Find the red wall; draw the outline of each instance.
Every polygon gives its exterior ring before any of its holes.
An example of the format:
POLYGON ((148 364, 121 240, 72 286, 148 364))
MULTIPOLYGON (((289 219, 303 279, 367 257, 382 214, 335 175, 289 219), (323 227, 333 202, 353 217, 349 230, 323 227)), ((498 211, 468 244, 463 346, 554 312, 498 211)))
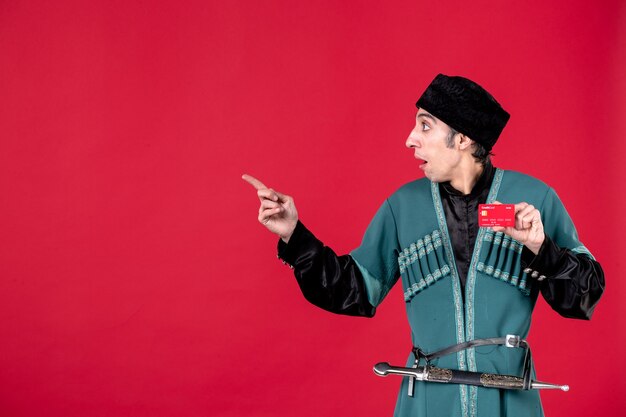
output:
POLYGON ((377 361, 403 362, 411 345, 400 288, 395 288, 372 320, 334 316, 312 307, 302 297, 289 269, 275 259, 276 239, 256 221, 258 202, 253 189, 239 178, 245 171, 295 198, 303 222, 338 253, 354 249, 379 204, 400 185, 422 175, 404 141, 414 121, 416 99, 437 72, 469 76, 488 88, 513 116, 494 152, 496 166, 528 172, 552 185, 565 202, 583 240, 604 266, 608 289, 591 322, 564 320, 539 301, 531 334, 539 379, 571 384, 570 393, 547 392, 542 395, 549 416, 620 416, 625 405, 624 315, 624 198, 626 114, 626 10, 622 1, 367 1, 363 2, 311 1, 79 2, 81 1, 1 1, 0 6, 0 416, 270 416, 391 415, 400 379, 375 377, 370 369, 377 361))

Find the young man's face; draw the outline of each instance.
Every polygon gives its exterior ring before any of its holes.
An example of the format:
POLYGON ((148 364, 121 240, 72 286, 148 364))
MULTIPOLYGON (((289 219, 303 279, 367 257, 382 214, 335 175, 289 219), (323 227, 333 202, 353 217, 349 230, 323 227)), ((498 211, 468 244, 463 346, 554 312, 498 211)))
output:
POLYGON ((416 125, 405 142, 408 148, 414 148, 415 158, 423 162, 418 167, 423 170, 427 178, 434 182, 442 182, 451 181, 461 161, 461 152, 458 150, 457 141, 452 149, 447 147, 446 140, 451 130, 449 126, 423 109, 419 109, 416 118, 416 125))

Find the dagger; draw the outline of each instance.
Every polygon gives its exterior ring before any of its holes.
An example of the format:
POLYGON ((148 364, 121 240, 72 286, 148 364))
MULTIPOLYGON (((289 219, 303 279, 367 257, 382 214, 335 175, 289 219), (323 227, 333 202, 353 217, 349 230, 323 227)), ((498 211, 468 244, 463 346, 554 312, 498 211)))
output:
POLYGON ((569 385, 560 385, 536 381, 530 381, 529 388, 524 388, 524 382, 523 378, 514 376, 447 369, 430 366, 418 366, 414 368, 398 367, 392 366, 385 362, 382 362, 375 365, 373 369, 375 374, 380 376, 397 375, 409 376, 419 381, 471 385, 488 388, 511 389, 519 390, 530 389, 559 389, 563 391, 569 391, 569 385))

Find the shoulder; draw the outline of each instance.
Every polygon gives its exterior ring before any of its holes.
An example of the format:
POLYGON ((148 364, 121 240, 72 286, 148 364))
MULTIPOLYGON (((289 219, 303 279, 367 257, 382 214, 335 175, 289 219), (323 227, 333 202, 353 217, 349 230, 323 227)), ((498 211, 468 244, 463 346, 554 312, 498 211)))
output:
POLYGON ((535 189, 539 191, 547 192, 551 187, 547 184, 541 180, 526 174, 520 172, 509 170, 500 170, 503 172, 502 179, 503 185, 508 186, 512 186, 521 187, 525 189, 535 189))
POLYGON ((401 197, 410 194, 414 194, 415 192, 419 192, 430 191, 431 183, 426 177, 419 179, 411 181, 400 186, 389 198, 397 197, 401 197))
POLYGON ((422 198, 431 194, 431 182, 426 178, 416 179, 402 185, 386 199, 391 205, 399 204, 408 200, 413 200, 416 198, 422 198))
POLYGON ((501 170, 503 172, 499 195, 503 195, 503 200, 512 200, 506 202, 516 202, 525 201, 539 208, 551 203, 555 200, 559 199, 554 189, 541 180, 526 174, 515 171, 507 170, 501 170))
POLYGON ((433 209, 432 184, 430 180, 426 178, 411 181, 402 185, 384 201, 386 208, 394 217, 398 221, 402 222, 409 219, 417 212, 424 213, 433 209))

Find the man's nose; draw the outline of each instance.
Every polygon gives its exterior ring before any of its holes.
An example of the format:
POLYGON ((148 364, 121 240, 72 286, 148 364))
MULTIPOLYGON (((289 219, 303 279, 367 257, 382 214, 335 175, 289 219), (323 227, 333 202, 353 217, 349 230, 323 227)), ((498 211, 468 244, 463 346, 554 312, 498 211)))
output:
POLYGON ((421 145, 418 136, 415 131, 415 129, 413 129, 410 133, 407 139, 405 144, 407 148, 417 147, 421 147, 421 145))

